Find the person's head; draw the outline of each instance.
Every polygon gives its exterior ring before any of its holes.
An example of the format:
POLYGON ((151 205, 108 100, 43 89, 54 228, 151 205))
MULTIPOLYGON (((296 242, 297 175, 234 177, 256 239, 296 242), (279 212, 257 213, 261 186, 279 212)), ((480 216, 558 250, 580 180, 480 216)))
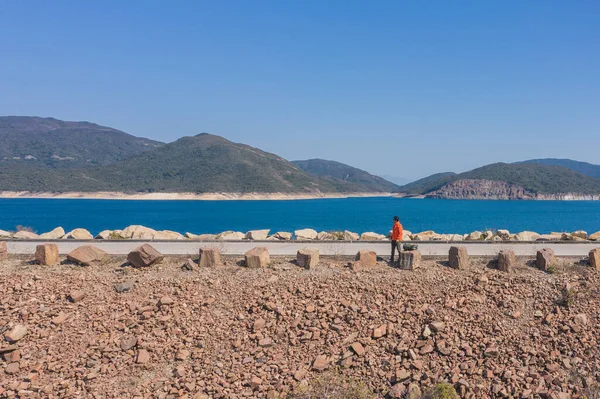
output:
POLYGON ((394 222, 395 222, 399 221, 399 217, 398 216, 394 216, 393 218, 394 222))

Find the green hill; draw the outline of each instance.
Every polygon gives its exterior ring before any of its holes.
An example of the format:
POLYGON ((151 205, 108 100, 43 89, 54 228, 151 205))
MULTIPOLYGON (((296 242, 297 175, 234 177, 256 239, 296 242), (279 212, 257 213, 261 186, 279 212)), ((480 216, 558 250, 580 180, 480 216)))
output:
POLYGON ((459 174, 453 174, 449 173, 433 175, 400 188, 400 192, 415 195, 425 195, 434 191, 444 191, 444 184, 466 180, 486 180, 502 182, 521 187, 534 194, 564 194, 568 193, 587 194, 600 194, 600 180, 582 174, 561 166, 548 166, 535 163, 521 163, 515 164, 495 163, 459 174))
POLYGON ((292 161, 292 163, 304 171, 312 175, 326 179, 333 185, 343 190, 350 185, 355 191, 368 192, 394 192, 398 190, 399 186, 384 179, 378 176, 373 175, 365 171, 339 162, 319 159, 312 159, 308 160, 292 161))
POLYGON ((549 166, 559 166, 567 168, 579 173, 598 179, 600 179, 600 165, 590 164, 592 163, 583 162, 567 159, 546 158, 544 159, 534 159, 521 162, 522 163, 532 163, 549 166))
POLYGON ((431 175, 400 187, 398 191, 401 193, 404 193, 412 195, 420 195, 434 190, 453 180, 454 176, 457 174, 453 172, 443 172, 431 175))
POLYGON ((161 146, 163 143, 130 135, 121 131, 87 122, 73 122, 63 121, 52 118, 13 116, 0 117, 0 167, 10 163, 27 166, 66 167, 73 167, 110 164, 126 158, 161 146))

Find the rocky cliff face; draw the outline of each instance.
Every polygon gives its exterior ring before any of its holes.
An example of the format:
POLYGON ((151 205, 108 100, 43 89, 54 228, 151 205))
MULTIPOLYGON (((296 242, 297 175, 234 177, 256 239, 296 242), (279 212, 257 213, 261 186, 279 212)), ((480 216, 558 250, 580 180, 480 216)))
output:
POLYGON ((528 199, 551 200, 600 200, 600 194, 596 195, 592 195, 576 193, 566 193, 550 194, 536 193, 526 189, 521 186, 499 181, 480 179, 463 179, 448 183, 436 190, 426 194, 425 198, 446 199, 528 199))

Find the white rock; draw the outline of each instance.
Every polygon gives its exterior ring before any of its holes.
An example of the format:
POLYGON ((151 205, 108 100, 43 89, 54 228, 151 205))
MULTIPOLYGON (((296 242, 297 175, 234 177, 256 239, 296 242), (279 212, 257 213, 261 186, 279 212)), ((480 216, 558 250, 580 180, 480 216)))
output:
POLYGON ((509 230, 502 229, 498 229, 500 230, 497 230, 495 236, 499 237, 503 240, 509 240, 510 238, 510 234, 509 230))
POLYGON ((58 227, 49 232, 44 233, 39 236, 39 238, 44 239, 58 239, 62 238, 65 234, 65 232, 63 228, 62 227, 58 227))
POLYGON ((475 232, 471 232, 465 240, 474 241, 482 240, 483 236, 482 232, 478 231, 473 231, 475 232))
POLYGON ((77 228, 65 234, 62 238, 63 239, 87 240, 90 240, 94 238, 92 234, 88 231, 86 229, 78 228, 77 228))
POLYGON ((587 232, 583 231, 579 230, 581 231, 576 231, 572 233, 572 236, 575 237, 582 239, 587 239, 588 237, 587 232))
POLYGON ((429 241, 434 239, 432 238, 439 235, 433 231, 425 231, 415 234, 414 233, 411 237, 412 240, 419 241, 429 241))
POLYGON ((561 237, 553 234, 543 234, 535 241, 560 241, 561 237))
POLYGON ((153 236, 154 241, 155 240, 184 240, 187 238, 181 234, 180 233, 168 230, 164 230, 162 231, 156 231, 153 236))
POLYGON ((269 234, 270 230, 268 229, 264 229, 262 230, 252 230, 247 232, 245 238, 249 240, 266 240, 269 234))
POLYGON ((20 231, 13 234, 12 233, 12 238, 19 239, 38 239, 39 237, 36 233, 25 231, 20 231))
POLYGON ((494 233, 492 231, 488 230, 484 233, 485 239, 487 241, 491 241, 494 236, 494 233))
MULTIPOLYGON (((402 241, 411 241, 412 232, 411 232, 407 230, 403 230, 402 239, 402 241)), ((391 236, 391 232, 389 236, 390 238, 391 236)))
POLYGON ((520 241, 535 241, 541 236, 538 233, 529 231, 522 231, 524 232, 517 233, 515 237, 515 240, 520 241))
POLYGON ((274 234, 273 237, 279 240, 291 240, 292 238, 292 233, 286 232, 278 232, 274 234))
POLYGON ((457 234, 453 234, 449 235, 449 241, 463 241, 463 235, 457 234))
POLYGON ((362 241, 378 241, 385 240, 388 238, 384 235, 372 232, 366 232, 361 234, 360 239, 362 241))
POLYGON ((112 232, 111 230, 104 230, 102 231, 96 235, 95 239, 108 240, 110 239, 112 232))
POLYGON ((126 239, 145 240, 152 240, 156 232, 155 230, 144 226, 138 225, 131 225, 122 230, 121 235, 123 237, 126 239))
POLYGON ((318 234, 315 230, 311 229, 302 229, 300 230, 295 230, 294 234, 297 240, 313 240, 317 238, 318 234))
POLYGON ((12 237, 12 233, 8 232, 9 231, 0 230, 0 238, 8 238, 12 237))
POLYGON ((600 241, 600 231, 597 232, 592 234, 588 237, 589 240, 596 241, 600 241))
POLYGON ((217 240, 242 240, 245 238, 245 234, 240 232, 228 231, 226 231, 219 234, 214 238, 217 240))
POLYGON ((323 241, 327 241, 334 240, 334 238, 332 234, 328 232, 323 231, 317 234, 317 240, 323 241))
POLYGON ((359 240, 360 236, 356 233, 346 230, 344 232, 344 240, 347 241, 355 241, 359 240))

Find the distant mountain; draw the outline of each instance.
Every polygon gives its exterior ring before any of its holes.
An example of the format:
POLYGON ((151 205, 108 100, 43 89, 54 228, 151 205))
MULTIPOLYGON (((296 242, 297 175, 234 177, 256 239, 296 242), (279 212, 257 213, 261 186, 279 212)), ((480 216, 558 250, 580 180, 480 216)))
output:
POLYGON ((591 164, 591 163, 577 161, 569 159, 546 158, 544 159, 534 159, 521 162, 522 163, 532 163, 549 166, 558 166, 567 168, 579 173, 598 179, 600 179, 600 165, 591 164))
POLYGON ((513 164, 497 163, 488 165, 460 174, 450 174, 434 175, 406 186, 401 187, 400 192, 412 195, 422 195, 433 198, 473 198, 516 199, 543 199, 600 198, 600 180, 582 174, 560 166, 547 166, 534 163, 525 163, 513 164))
POLYGON ((75 167, 91 165, 104 165, 116 162, 137 154, 162 146, 162 143, 144 138, 136 137, 118 130, 87 122, 69 122, 51 118, 12 116, 0 117, 0 166, 10 163, 30 166, 65 167, 75 167))
POLYGON ((351 182, 340 182, 311 175, 303 171, 293 164, 280 157, 243 144, 234 143, 216 135, 203 133, 193 137, 184 137, 174 142, 157 147, 108 165, 70 168, 57 168, 41 167, 30 164, 6 163, 0 170, 0 191, 63 192, 73 192, 114 191, 130 193, 143 192, 246 193, 254 192, 263 193, 345 193, 370 191, 371 187, 351 182))
POLYGON ((452 180, 457 174, 453 172, 444 172, 431 175, 400 187, 399 192, 408 194, 417 195, 421 195, 436 189, 442 186, 452 180))
POLYGON ((368 192, 385 192, 390 193, 398 190, 399 186, 384 179, 378 176, 373 175, 365 171, 339 162, 319 159, 310 159, 306 160, 292 161, 292 163, 304 171, 314 176, 328 180, 333 185, 344 191, 350 185, 355 191, 368 192))

